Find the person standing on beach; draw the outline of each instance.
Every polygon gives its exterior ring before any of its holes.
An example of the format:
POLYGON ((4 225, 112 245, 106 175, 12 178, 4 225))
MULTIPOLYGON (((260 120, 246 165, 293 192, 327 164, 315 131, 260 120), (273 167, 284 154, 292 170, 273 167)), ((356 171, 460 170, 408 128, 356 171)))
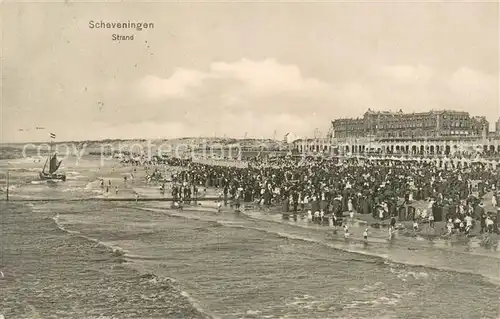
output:
POLYGON ((453 224, 451 220, 452 219, 448 220, 447 225, 447 235, 451 235, 453 230, 453 224))
POLYGON ((491 233, 493 233, 493 227, 494 223, 491 217, 491 216, 488 215, 485 221, 486 225, 486 232, 491 233))
POLYGON ((432 213, 429 215, 428 221, 429 219, 429 226, 432 228, 434 228, 434 217, 432 213))
POLYGON ((348 224, 344 225, 344 237, 346 241, 349 237, 350 236, 349 231, 348 225, 346 225, 348 224))
POLYGON ((417 232, 419 230, 419 226, 417 221, 418 220, 414 219, 413 224, 413 228, 414 232, 417 232))
POLYGON ((302 209, 304 212, 305 208, 308 208, 309 202, 309 196, 307 195, 305 195, 303 199, 302 205, 302 209))
POLYGON ((468 233, 472 227, 473 225, 473 219, 470 215, 466 215, 464 219, 466 223, 466 231, 467 235, 468 233))
POLYGON ((348 203, 347 204, 349 213, 351 220, 354 216, 354 212, 353 210, 354 208, 352 203, 352 199, 348 199, 348 203))
POLYGON ((235 196, 235 210, 238 211, 240 210, 240 205, 241 207, 240 200, 240 195, 238 192, 235 196))
POLYGON ((301 192, 299 192, 298 195, 298 200, 299 208, 301 212, 304 212, 304 201, 303 196, 301 192))
POLYGON ((396 219, 393 215, 391 218, 390 225, 390 227, 394 228, 396 224, 396 219))
POLYGON ((487 216, 484 211, 483 211, 480 216, 480 224, 481 228, 480 232, 481 234, 485 232, 486 228, 486 220, 487 216))
POLYGON ((392 241, 394 236, 394 229, 391 225, 388 229, 389 237, 389 241, 392 241))
POLYGON ((364 242, 367 243, 368 241, 368 229, 367 227, 363 233, 364 242))
POLYGON ((460 227, 461 220, 460 219, 458 216, 456 216, 453 222, 454 226, 454 229, 459 229, 460 227))
POLYGON ((460 232, 465 232, 465 225, 463 221, 460 221, 459 228, 460 232))
POLYGON ((337 216, 334 212, 332 215, 332 223, 335 228, 336 228, 338 224, 337 220, 337 216))

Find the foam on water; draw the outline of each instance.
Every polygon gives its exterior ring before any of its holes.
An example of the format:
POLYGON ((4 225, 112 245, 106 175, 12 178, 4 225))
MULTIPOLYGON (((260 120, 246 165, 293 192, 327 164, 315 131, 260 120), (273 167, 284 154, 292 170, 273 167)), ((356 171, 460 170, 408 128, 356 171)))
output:
POLYGON ((188 299, 189 301, 193 306, 196 309, 200 312, 209 316, 214 319, 220 319, 222 318, 218 316, 210 313, 205 309, 201 307, 199 303, 191 296, 185 291, 181 290, 181 295, 188 299))
MULTIPOLYGON (((375 269, 387 266, 387 270, 393 284, 408 285, 412 287, 422 285, 430 284, 442 275, 434 273, 434 268, 442 271, 443 267, 437 268, 427 265, 415 265, 424 267, 407 267, 406 265, 414 265, 410 262, 399 263, 391 255, 382 253, 376 250, 381 246, 388 245, 386 241, 370 237, 370 246, 363 246, 362 240, 351 238, 350 243, 345 243, 341 233, 328 239, 321 235, 332 228, 309 225, 303 225, 279 221, 263 214, 248 217, 252 212, 244 212, 239 215, 224 211, 220 214, 216 213, 215 207, 198 207, 194 209, 185 207, 184 211, 168 210, 162 202, 161 208, 149 208, 139 207, 147 204, 140 203, 140 205, 125 205, 113 204, 113 212, 108 216, 103 215, 106 219, 96 219, 92 216, 101 216, 93 213, 89 217, 84 214, 79 215, 71 213, 67 216, 55 216, 54 220, 60 229, 72 234, 111 248, 127 262, 127 267, 137 268, 141 265, 155 265, 165 263, 160 259, 171 258, 161 245, 165 245, 162 241, 156 243, 157 238, 171 238, 178 239, 175 244, 179 243, 189 256, 199 254, 201 256, 193 256, 194 260, 187 259, 194 271, 199 272, 193 280, 216 280, 215 288, 223 282, 216 278, 211 278, 199 268, 198 261, 203 264, 203 260, 196 260, 211 253, 193 251, 189 253, 190 246, 192 242, 190 236, 194 236, 201 241, 217 233, 239 233, 239 230, 231 232, 230 228, 246 229, 274 235, 269 237, 271 242, 281 243, 273 247, 276 258, 280 258, 280 254, 294 256, 298 258, 303 258, 300 251, 295 252, 296 247, 319 245, 316 247, 326 247, 354 253, 351 258, 354 262, 355 268, 359 268, 357 261, 375 265, 361 265, 362 268, 375 269), (144 231, 139 232, 140 236, 135 236, 132 230, 131 222, 143 220, 154 221, 146 217, 141 217, 141 213, 136 214, 137 218, 122 221, 120 211, 116 216, 112 213, 121 208, 131 208, 135 210, 142 210, 164 214, 172 217, 203 221, 203 223, 184 223, 186 228, 180 223, 181 232, 186 231, 185 237, 179 237, 175 234, 171 237, 167 235, 156 236, 144 231), (125 240, 108 242, 109 238, 104 235, 107 227, 114 223, 123 225, 127 225, 125 230, 121 225, 119 237, 128 232, 125 240), (289 243, 275 240, 275 238, 283 238, 300 241, 305 244, 289 243), (140 249, 131 249, 137 244, 143 244, 140 249), (98 231, 91 230, 91 225, 97 225, 98 231), (99 225, 100 221, 106 221, 107 225, 99 225), (188 224, 195 224, 190 230, 188 224), (74 224, 85 228, 75 227, 73 231, 74 224), (102 238, 95 234, 101 233, 102 238), (83 231, 88 228, 88 232, 83 231), (360 257, 366 256, 371 258, 360 257), (265 218, 265 222, 261 221, 265 218), (150 249, 149 245, 153 245, 150 249)), ((390 289, 377 282, 382 279, 369 277, 370 282, 363 283, 355 280, 356 284, 346 286, 354 292, 359 291, 360 296, 354 296, 351 301, 354 304, 359 301, 358 307, 363 307, 362 303, 378 308, 369 314, 355 310, 342 312, 338 315, 334 315, 337 309, 333 309, 327 314, 319 316, 324 319, 329 318, 398 318, 390 314, 382 313, 377 316, 377 311, 385 308, 392 308, 400 306, 401 298, 405 297, 404 292, 396 291, 400 295, 383 292, 384 289, 390 289)), ((265 307, 246 305, 235 314, 224 314, 223 318, 311 318, 328 310, 329 304, 326 294, 314 296, 310 296, 298 293, 292 300, 277 301, 276 310, 285 307, 293 307, 295 314, 274 313, 270 313, 265 307)), ((63 187, 53 187, 57 192, 68 193, 75 191, 102 193, 97 179, 92 182, 80 181, 80 188, 72 186, 78 184, 72 181, 63 187)), ((151 284, 164 278, 171 280, 170 276, 178 277, 180 284, 185 284, 182 272, 176 273, 175 269, 159 268, 159 273, 153 268, 148 268, 146 272, 159 274, 161 277, 151 279, 151 284)), ((197 291, 198 283, 186 288, 194 296, 204 303, 208 303, 211 310, 212 306, 205 298, 205 291, 199 296, 197 291)), ((407 239, 401 238, 401 241, 396 241, 395 246, 404 246, 407 239)), ((282 278, 275 278, 273 284, 279 285, 282 278)), ((88 181, 92 181, 96 176, 91 174, 93 176, 87 176, 88 181)), ((331 254, 333 260, 339 255, 343 256, 343 254, 331 254)), ((185 258, 172 252, 177 259, 185 258)), ((231 304, 220 306, 229 309, 231 304)), ((168 265, 175 267, 175 260, 168 265)), ((230 245, 226 253, 232 253, 230 245)), ((445 269, 456 273, 457 269, 445 269)), ((188 299, 189 294, 180 292, 188 299)), ((241 237, 245 236, 247 232, 243 230, 241 237)), ((256 237, 260 236, 250 233, 250 237, 256 237)), ((196 300, 191 299, 192 304, 197 304, 196 300)), ((79 176, 69 172, 66 174, 74 176, 79 176)), ((249 260, 253 258, 259 258, 259 256, 251 256, 249 260)), ((266 277, 265 272, 258 276, 266 277)), ((88 173, 91 169, 86 169, 84 173, 88 173)), ((161 218, 153 220, 162 222, 161 218)), ((239 251, 234 254, 240 256, 239 251)), ((316 258, 330 258, 321 256, 316 258)), ((261 260, 264 264, 268 260, 261 260)), ((351 223, 352 228, 357 226, 351 223)), ((244 240, 237 236, 238 240, 244 240)), ((233 280, 229 276, 227 280, 233 280)), ((255 277, 257 281, 261 277, 255 277)), ((302 277, 296 277, 303 281, 302 277)), ((228 290, 228 294, 234 293, 228 290)), ((223 315, 223 311, 218 311, 223 315)))
MULTIPOLYGON (((457 267, 449 267, 441 265, 436 265, 430 264, 421 260, 414 259, 410 260, 407 258, 401 260, 401 258, 397 259, 394 255, 367 250, 362 240, 357 240, 349 239, 350 245, 347 247, 345 241, 339 237, 336 243, 326 242, 322 240, 281 231, 277 230, 241 224, 240 222, 236 221, 217 220, 216 222, 222 226, 246 229, 250 229, 276 235, 280 237, 322 245, 335 249, 345 251, 351 253, 368 256, 376 258, 380 258, 380 262, 387 264, 398 265, 404 265, 422 267, 426 267, 430 269, 441 271, 448 271, 463 274, 479 275, 484 278, 487 282, 500 285, 500 278, 495 277, 491 274, 479 273, 470 270, 457 267), (357 248, 356 244, 360 245, 357 248)), ((190 215, 187 217, 185 213, 190 211, 190 209, 185 209, 182 211, 167 211, 159 209, 138 207, 137 209, 142 210, 160 212, 173 217, 206 221, 203 217, 190 215)), ((253 219, 256 217, 249 214, 244 215, 253 219)), ((406 280, 403 275, 402 279, 406 280)))
MULTIPOLYGON (((129 252, 120 247, 119 247, 108 242, 101 241, 97 239, 81 234, 81 232, 67 229, 63 226, 63 224, 60 220, 60 215, 56 214, 52 219, 58 229, 72 235, 74 235, 87 240, 106 247, 112 249, 113 254, 117 254, 129 260, 133 260, 134 258, 141 257, 129 254, 129 252)), ((182 290, 177 287, 179 289, 181 296, 185 297, 196 310, 203 314, 208 318, 217 319, 222 319, 202 308, 198 302, 193 298, 187 292, 182 290)), ((160 281, 166 279, 173 283, 177 281, 173 278, 165 277, 161 278, 153 274, 152 273, 150 283, 152 284, 156 284, 160 281)))
MULTIPOLYGON (((19 185, 14 184, 10 184, 9 187, 9 191, 11 191, 19 187, 19 185)), ((6 192, 7 188, 7 186, 2 186, 0 189, 2 192, 6 192)))
POLYGON ((69 234, 75 235, 79 237, 95 243, 109 248, 112 249, 113 253, 118 253, 121 255, 126 255, 127 251, 117 246, 115 246, 110 243, 104 242, 94 238, 81 234, 81 232, 73 230, 66 229, 60 221, 60 215, 58 214, 52 218, 57 228, 69 234))
MULTIPOLYGON (((381 254, 381 253, 368 250, 352 249, 352 247, 345 247, 345 245, 332 245, 324 243, 323 241, 313 240, 315 242, 319 244, 325 244, 333 248, 342 250, 353 253, 366 255, 383 258, 386 262, 393 262, 401 264, 406 264, 412 266, 420 266, 427 267, 438 270, 455 271, 453 272, 478 275, 478 273, 470 270, 448 267, 440 265, 439 266, 428 264, 430 263, 406 260, 394 259, 394 257, 387 254, 381 254)), ((490 253, 481 252, 459 251, 453 251, 453 253, 482 256, 494 259, 500 259, 500 254, 495 255, 490 253)), ((485 274, 481 273, 480 275, 492 283, 500 283, 500 277, 495 277, 490 274, 485 274)), ((248 212, 242 212, 248 217, 260 220, 261 218, 252 211, 248 212)), ((286 224, 299 227, 317 229, 317 226, 297 225, 290 223, 286 223, 286 224)), ((375 238, 370 238, 370 242, 388 243, 388 240, 378 240, 375 238)), ((351 238, 348 240, 352 243, 363 243, 363 239, 356 239, 351 238)), ((280 224, 285 224, 282 222, 266 217, 264 220, 280 224)), ((310 241, 312 239, 302 237, 292 237, 291 238, 310 241)), ((287 234, 281 233, 280 236, 287 236, 287 234)), ((429 242, 423 238, 421 241, 429 242)), ((439 249, 442 247, 432 247, 439 249)), ((323 230, 326 228, 318 227, 323 230)))
POLYGON ((8 169, 12 172, 38 172, 41 170, 37 168, 33 168, 27 167, 29 168, 23 167, 13 167, 8 169))
MULTIPOLYGON (((142 234, 134 238, 138 239, 137 243, 132 244, 122 247, 120 243, 111 243, 101 240, 93 240, 97 243, 105 244, 114 247, 129 248, 134 247, 134 254, 130 254, 126 248, 123 253, 128 265, 135 268, 139 265, 151 273, 156 273, 157 266, 151 265, 161 265, 165 264, 165 269, 158 274, 163 278, 167 278, 170 276, 178 277, 180 284, 185 284, 191 282, 184 290, 185 294, 188 289, 190 293, 207 304, 209 309, 215 307, 213 310, 219 312, 225 318, 277 318, 281 317, 294 318, 329 318, 341 318, 348 318, 351 312, 354 316, 351 318, 377 318, 377 315, 368 316, 367 313, 371 309, 376 309, 373 311, 381 311, 387 318, 391 318, 392 314, 387 314, 386 308, 390 308, 390 313, 395 308, 401 306, 405 306, 410 298, 401 289, 395 290, 391 288, 390 283, 394 284, 397 279, 404 285, 408 284, 411 286, 428 285, 429 282, 439 282, 441 275, 422 267, 418 268, 408 267, 404 264, 400 264, 393 262, 387 258, 375 257, 370 253, 366 251, 357 251, 358 248, 354 247, 352 253, 367 255, 375 258, 362 258, 356 259, 355 255, 349 259, 356 262, 352 265, 356 268, 380 269, 381 267, 376 265, 370 266, 359 264, 358 261, 369 263, 386 265, 388 270, 390 269, 391 278, 389 282, 384 283, 370 277, 371 282, 361 279, 360 281, 355 280, 345 288, 352 292, 348 300, 343 302, 343 308, 338 310, 342 313, 342 316, 332 316, 337 310, 329 299, 327 292, 318 293, 318 296, 302 295, 298 294, 287 299, 281 300, 277 300, 272 304, 267 304, 260 307, 253 307, 250 305, 236 304, 240 308, 234 313, 223 313, 224 302, 217 300, 214 304, 210 297, 206 295, 211 290, 199 292, 197 287, 209 287, 213 284, 207 284, 207 280, 215 280, 212 287, 217 287, 223 283, 218 280, 221 280, 224 275, 218 275, 209 271, 206 275, 198 263, 204 261, 203 256, 208 253, 213 245, 204 246, 207 252, 200 251, 194 246, 190 248, 193 245, 192 240, 197 241, 198 239, 202 241, 207 237, 207 241, 218 233, 241 234, 241 238, 237 239, 237 242, 246 236, 247 232, 228 232, 227 228, 233 228, 246 229, 271 234, 269 247, 276 251, 270 256, 271 260, 263 259, 263 263, 273 262, 273 258, 281 259, 281 254, 292 256, 296 255, 300 259, 303 252, 297 248, 302 246, 302 244, 291 242, 276 241, 275 238, 283 238, 293 240, 297 240, 304 243, 312 243, 316 245, 338 249, 345 251, 350 251, 352 246, 344 244, 339 239, 339 243, 333 242, 326 242, 324 239, 298 235, 301 232, 290 233, 283 229, 285 227, 273 227, 274 223, 265 228, 265 223, 258 222, 254 223, 250 220, 245 220, 246 216, 225 212, 218 214, 214 211, 203 211, 198 207, 192 210, 185 207, 184 211, 178 210, 171 210, 163 208, 149 208, 133 205, 133 207, 124 204, 121 208, 125 209, 132 208, 125 214, 114 207, 112 211, 117 213, 116 215, 98 214, 93 214, 87 217, 83 214, 79 215, 70 214, 68 221, 75 225, 82 225, 84 231, 86 229, 93 233, 91 224, 99 225, 101 220, 106 220, 109 225, 118 223, 121 218, 125 219, 119 224, 126 225, 126 230, 132 233, 142 234), (169 229, 179 229, 180 234, 175 234, 172 238, 175 242, 172 247, 173 256, 164 253, 170 251, 170 248, 164 251, 155 245, 163 246, 162 241, 163 236, 158 237, 152 233, 148 233, 149 228, 154 226, 149 224, 154 221, 159 222, 158 230, 160 234, 163 232, 161 223, 170 224, 169 229), (174 222, 161 218, 161 214, 179 219, 193 220, 192 223, 174 222), (185 258, 184 265, 188 268, 194 267, 192 270, 180 270, 180 275, 176 270, 180 265, 176 266, 175 260, 181 260, 185 258), (151 216, 142 214, 134 214, 135 210, 154 212, 151 216), (194 235, 188 235, 189 231, 197 232, 199 234, 190 239, 194 235), (199 280, 203 281, 202 286, 197 283, 193 283, 190 279, 197 281, 199 280), (189 255, 195 255, 191 257, 182 257, 182 251, 189 255), (196 273, 197 275, 193 277, 189 274, 186 278, 186 272, 196 273), (137 225, 133 227, 142 227, 136 231, 132 229, 132 225, 137 225), (215 227, 223 227, 223 229, 211 231, 215 227), (166 263, 165 258, 174 260, 166 263), (149 223, 146 227, 144 221, 149 221, 149 223), (202 223, 194 222, 194 220, 203 221, 202 223), (95 220, 96 216, 100 219, 95 220), (195 249, 193 250, 189 253, 190 249, 195 249), (184 239, 187 242, 183 243, 184 239), (282 313, 287 311, 287 314, 282 313), (163 271, 166 272, 164 276, 163 271), (403 301, 405 303, 400 305, 403 301), (160 242, 155 241, 160 240, 160 242)), ((321 263, 334 262, 338 257, 344 255, 334 254, 330 254, 334 259, 330 260, 328 254, 322 257, 316 253, 311 261, 316 260, 321 263)), ((267 278, 265 273, 254 279, 258 281, 264 280, 264 288, 266 280, 272 280, 277 284, 284 278, 280 277, 273 279, 267 278)), ((241 288, 233 287, 236 291, 228 290, 228 294, 237 293, 241 293, 241 288)), ((96 233, 104 234, 108 226, 102 226, 96 233)), ((249 240, 253 241, 260 236, 249 233, 249 240)), ((223 245, 222 254, 230 253, 227 247, 223 245)), ((298 272, 295 278, 299 281, 304 281, 304 277, 300 277, 298 272)), ((122 234, 125 229, 121 226, 115 230, 122 234)), ((55 220, 60 224, 64 225, 59 217, 55 216, 55 220)), ((120 242, 127 245, 130 236, 120 242)), ((191 300, 196 307, 201 311, 200 306, 196 304, 196 300, 191 300)), ((224 279, 232 282, 233 278, 230 276, 224 279)), ((248 287, 248 293, 252 294, 252 287, 248 287)), ((257 240, 256 245, 262 245, 265 243, 259 244, 257 240)), ((78 232, 74 235, 81 235, 78 232)), ((225 308, 230 307, 229 303, 225 308)), ((224 263, 231 262, 226 260, 224 263)), ((222 267, 222 264, 216 267, 222 267)), ((215 268, 218 269, 226 269, 224 268, 215 268)), ((320 252, 322 248, 318 248, 320 252)), ((290 290, 294 289, 290 286, 290 290)), ((188 295, 184 294, 187 298, 188 295)), ((316 249, 311 250, 316 251, 316 249)))
MULTIPOLYGON (((12 165, 19 164, 33 164, 34 159, 38 159, 38 157, 28 157, 26 158, 22 158, 12 159, 8 160, 8 163, 12 165)), ((35 162, 38 163, 42 163, 40 162, 35 162)))

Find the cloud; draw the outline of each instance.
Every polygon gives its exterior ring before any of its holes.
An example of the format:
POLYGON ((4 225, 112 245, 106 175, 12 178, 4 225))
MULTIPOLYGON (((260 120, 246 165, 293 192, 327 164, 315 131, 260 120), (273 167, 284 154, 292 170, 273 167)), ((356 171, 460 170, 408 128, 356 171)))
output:
MULTIPOLYGON (((432 109, 453 109, 469 111, 473 115, 487 115, 490 121, 498 115, 498 94, 495 86, 498 82, 497 78, 468 68, 461 68, 449 73, 423 65, 396 65, 376 66, 366 69, 363 76, 348 81, 339 79, 328 82, 312 77, 305 76, 297 65, 280 63, 274 59, 255 61, 244 59, 234 62, 216 62, 209 64, 206 71, 178 68, 165 78, 153 74, 140 81, 140 95, 133 97, 136 106, 124 109, 120 121, 127 121, 132 125, 142 122, 155 123, 155 130, 170 135, 212 135, 215 131, 220 136, 224 134, 242 136, 247 131, 249 135, 270 136, 276 131, 278 136, 290 131, 303 136, 311 135, 317 126, 326 134, 330 120, 340 117, 361 117, 367 109, 413 112, 426 111, 432 109), (170 129, 159 129, 163 126, 170 129)), ((145 125, 140 130, 144 132, 149 131, 145 125)))
POLYGON ((360 82, 342 86, 337 95, 344 101, 352 101, 353 109, 359 110, 358 105, 372 105, 372 109, 393 111, 401 109, 406 112, 420 112, 435 109, 450 109, 467 111, 473 116, 479 115, 486 116, 491 123, 499 114, 498 75, 488 74, 466 67, 461 67, 455 70, 449 71, 434 69, 424 65, 401 65, 394 65, 378 66, 372 69, 372 74, 360 82))
POLYGON ((404 83, 413 83, 421 81, 427 81, 431 79, 434 75, 434 71, 430 68, 425 66, 419 65, 394 65, 390 66, 385 66, 378 68, 378 72, 382 75, 386 77, 390 78, 397 82, 404 83))
POLYGON ((146 97, 155 100, 167 97, 181 98, 187 96, 189 89, 199 87, 203 84, 203 80, 210 76, 199 71, 177 68, 174 72, 171 77, 164 79, 151 75, 146 76, 139 84, 141 91, 145 93, 146 97))
POLYGON ((227 113, 221 114, 215 122, 214 120, 213 132, 217 132, 218 137, 224 134, 231 134, 236 137, 243 137, 248 132, 248 137, 261 138, 268 138, 274 136, 279 139, 282 139, 285 133, 290 132, 297 136, 309 136, 318 127, 325 135, 330 123, 319 115, 312 112, 306 115, 298 115, 287 113, 267 113, 245 112, 240 114, 232 113, 227 113))
POLYGON ((204 72, 190 69, 176 69, 170 77, 147 76, 141 83, 142 96, 147 102, 164 101, 164 105, 170 101, 184 101, 191 100, 192 108, 200 108, 200 104, 215 112, 255 112, 261 114, 272 114, 287 113, 301 116, 305 116, 312 112, 333 117, 344 116, 361 116, 367 108, 378 109, 400 109, 411 111, 420 109, 424 106, 438 109, 443 97, 436 96, 437 87, 448 87, 447 80, 439 77, 434 69, 421 65, 394 65, 378 66, 368 70, 369 76, 364 76, 354 80, 326 82, 316 78, 304 76, 297 65, 280 63, 274 59, 268 59, 257 61, 244 59, 234 62, 215 62, 209 65, 208 70, 204 72))
POLYGON ((375 95, 375 90, 372 83, 367 82, 363 82, 353 82, 339 83, 335 85, 332 94, 333 105, 330 107, 334 107, 337 112, 341 113, 341 116, 354 116, 352 117, 360 116, 362 112, 366 111, 367 108, 376 108, 380 106, 375 95))
POLYGON ((281 64, 273 59, 267 59, 263 61, 256 62, 245 59, 234 63, 216 62, 211 65, 211 71, 216 77, 231 78, 241 81, 246 87, 256 93, 264 93, 269 94, 282 92, 320 92, 328 88, 328 84, 324 83, 317 79, 303 77, 299 68, 295 65, 287 65, 281 64))
MULTIPOLYGON (((234 62, 213 62, 204 70, 177 68, 165 77, 153 74, 143 77, 139 82, 128 82, 124 79, 115 80, 102 87, 102 95, 98 99, 106 105, 101 110, 92 104, 83 112, 74 112, 68 108, 67 127, 62 127, 60 120, 51 124, 58 131, 68 131, 68 139, 92 135, 122 138, 142 137, 147 138, 166 137, 223 135, 241 137, 247 132, 249 137, 272 137, 275 132, 278 139, 288 132, 301 136, 312 136, 317 127, 326 135, 331 120, 341 117, 362 117, 366 109, 414 112, 419 112, 434 109, 452 109, 468 111, 473 115, 485 115, 491 123, 499 116, 498 77, 465 67, 449 72, 420 65, 395 65, 367 67, 358 78, 344 79, 340 78, 323 81, 318 78, 306 76, 297 65, 280 63, 273 59, 257 61, 244 59, 234 62), (78 128, 78 122, 93 123, 78 128), (97 127, 97 121, 106 124, 97 127)), ((15 131, 17 126, 6 124, 9 131, 15 131)), ((8 123, 19 123, 14 121, 4 121, 8 123)))
POLYGON ((170 77, 166 78, 150 75, 146 76, 139 84, 139 88, 145 97, 153 100, 187 98, 190 93, 196 94, 195 89, 209 89, 218 83, 230 84, 232 91, 223 93, 224 98, 228 104, 234 104, 244 97, 250 97, 273 96, 285 94, 320 94, 325 92, 329 85, 317 79, 304 77, 297 66, 281 64, 272 58, 260 61, 242 60, 230 63, 224 62, 215 62, 210 65, 207 72, 188 69, 177 68, 170 77))
MULTIPOLYGON (((133 123, 128 123, 108 125, 107 123, 93 122, 84 129, 80 128, 76 129, 71 129, 61 138, 66 140, 81 139, 85 136, 85 139, 98 140, 103 138, 122 138, 126 139, 139 138, 149 138, 153 139, 165 137, 177 137, 190 136, 190 133, 194 135, 201 132, 193 132, 193 129, 184 123, 172 120, 170 121, 164 121, 160 123, 149 121, 145 121, 133 123)), ((67 131, 62 127, 58 127, 58 131, 67 131)))
POLYGON ((464 67, 455 71, 452 75, 449 82, 449 86, 452 92, 459 95, 464 98, 475 100, 484 100, 496 95, 498 98, 498 76, 494 76, 490 75, 464 67))
POLYGON ((469 112, 473 115, 486 116, 490 124, 490 129, 494 129, 494 123, 500 116, 500 107, 499 92, 500 88, 498 75, 491 75, 475 70, 466 67, 462 67, 455 71, 449 78, 447 83, 450 96, 449 100, 452 107, 469 112))

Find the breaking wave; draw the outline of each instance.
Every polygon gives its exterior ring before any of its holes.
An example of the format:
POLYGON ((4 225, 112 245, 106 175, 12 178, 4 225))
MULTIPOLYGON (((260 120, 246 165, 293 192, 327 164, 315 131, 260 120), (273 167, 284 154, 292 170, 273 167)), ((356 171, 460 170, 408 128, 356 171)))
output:
MULTIPOLYGON (((250 229, 274 235, 279 237, 322 245, 335 250, 339 250, 358 255, 368 256, 374 258, 374 262, 391 266, 400 269, 403 267, 419 267, 439 271, 451 272, 458 274, 463 274, 481 277, 485 281, 492 284, 500 286, 500 279, 498 278, 470 271, 448 267, 431 265, 424 263, 405 261, 404 262, 393 260, 388 254, 376 253, 372 251, 353 249, 342 245, 343 239, 339 238, 332 243, 321 240, 293 234, 281 231, 246 225, 237 221, 218 220, 216 221, 208 221, 200 217, 192 216, 187 216, 182 213, 201 211, 197 209, 191 210, 186 208, 181 211, 167 211, 153 208, 135 207, 135 209, 156 212, 160 212, 171 217, 198 220, 209 222, 212 227, 218 227, 222 226, 235 228, 250 229), (215 226, 217 224, 221 226, 215 226)), ((400 279, 407 279, 408 276, 417 279, 426 279, 425 272, 416 272, 410 269, 407 274, 400 275, 400 279)), ((241 214, 240 216, 251 219, 259 219, 247 214, 241 214)), ((203 228, 198 227, 198 231, 203 228)), ((361 239, 358 243, 362 243, 361 239)))
MULTIPOLYGON (((140 256, 135 256, 130 254, 125 250, 119 247, 82 234, 78 231, 66 229, 60 221, 58 214, 52 218, 57 228, 62 231, 71 235, 79 237, 97 244, 106 248, 112 251, 114 257, 117 257, 121 262, 125 263, 129 260, 137 259, 140 256)), ((180 288, 178 283, 174 278, 164 277, 158 277, 157 275, 150 273, 144 273, 140 275, 143 278, 149 279, 149 283, 153 285, 167 281, 175 286, 174 287, 180 295, 187 299, 193 308, 207 318, 216 319, 220 319, 220 318, 201 307, 200 304, 185 291, 180 288)), ((138 269, 134 268, 132 269, 136 270, 138 269)))

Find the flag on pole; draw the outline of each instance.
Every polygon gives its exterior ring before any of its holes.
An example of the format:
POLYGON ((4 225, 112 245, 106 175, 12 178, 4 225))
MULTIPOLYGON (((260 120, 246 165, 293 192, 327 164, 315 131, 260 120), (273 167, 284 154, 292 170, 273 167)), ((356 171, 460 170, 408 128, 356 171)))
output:
POLYGON ((54 133, 50 133, 50 138, 55 139, 56 137, 56 136, 54 133))

